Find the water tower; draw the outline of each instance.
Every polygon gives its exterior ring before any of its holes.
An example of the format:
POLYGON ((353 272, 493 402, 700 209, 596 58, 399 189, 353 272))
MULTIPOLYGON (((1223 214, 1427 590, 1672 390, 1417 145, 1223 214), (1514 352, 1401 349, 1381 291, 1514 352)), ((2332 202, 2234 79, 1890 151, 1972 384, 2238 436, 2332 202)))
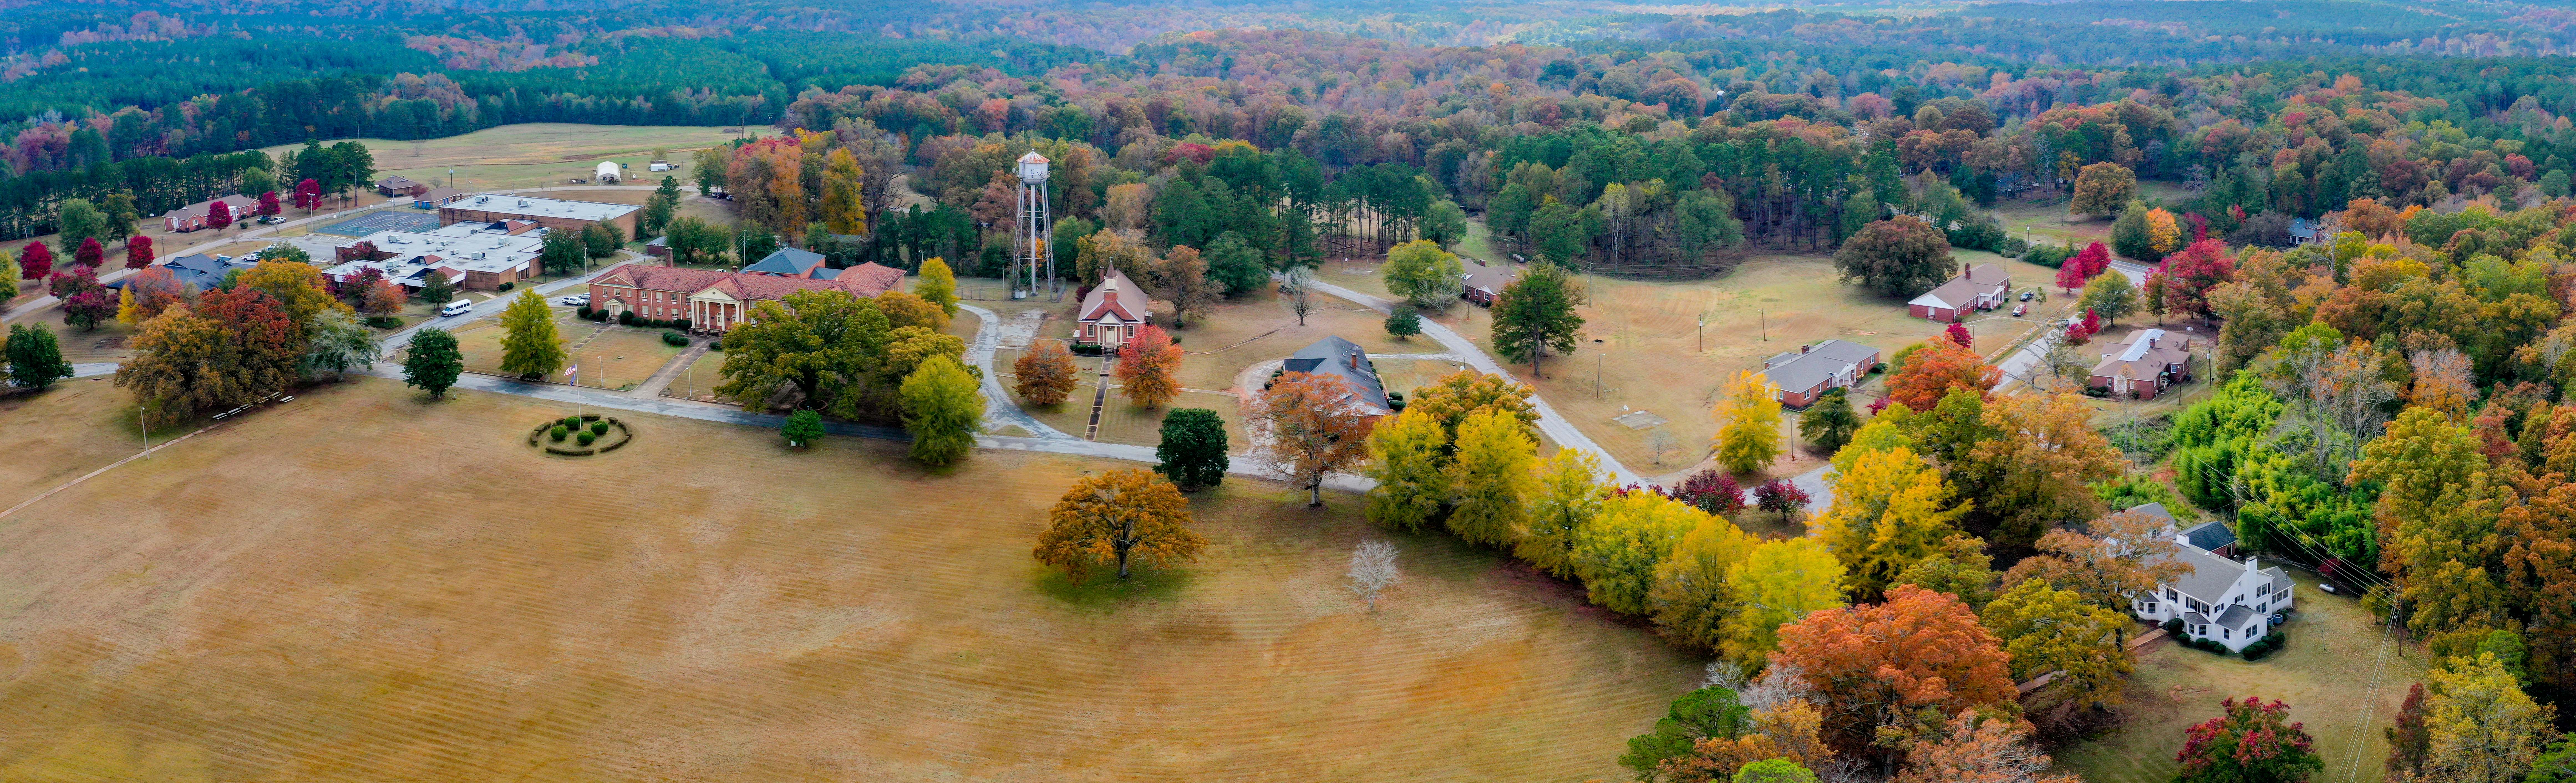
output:
POLYGON ((1052 233, 1046 185, 1049 175, 1049 160, 1033 151, 1017 159, 1017 173, 1020 183, 1018 198, 1018 218, 1014 226, 1014 253, 1010 273, 1015 300, 1036 293, 1040 283, 1040 267, 1043 266, 1044 279, 1052 290, 1058 285, 1051 249, 1052 233))

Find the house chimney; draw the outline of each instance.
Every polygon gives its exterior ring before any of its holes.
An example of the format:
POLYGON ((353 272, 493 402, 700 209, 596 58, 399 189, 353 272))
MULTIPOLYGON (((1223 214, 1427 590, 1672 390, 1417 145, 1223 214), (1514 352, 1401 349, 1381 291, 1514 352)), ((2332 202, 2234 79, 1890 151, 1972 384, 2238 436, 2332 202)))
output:
POLYGON ((2246 567, 2246 571, 2249 575, 2257 572, 2258 556, 2249 555, 2245 560, 2246 567))
POLYGON ((1968 263, 1963 261, 1961 264, 1961 268, 1960 277, 1965 278, 1970 277, 1971 265, 1968 263))

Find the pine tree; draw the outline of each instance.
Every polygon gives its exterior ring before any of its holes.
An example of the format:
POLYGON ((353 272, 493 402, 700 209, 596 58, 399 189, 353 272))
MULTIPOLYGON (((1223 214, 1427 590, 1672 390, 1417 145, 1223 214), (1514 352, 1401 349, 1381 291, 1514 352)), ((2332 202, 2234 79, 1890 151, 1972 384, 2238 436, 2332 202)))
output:
POLYGON ((531 287, 515 297, 501 315, 504 330, 503 357, 499 369, 505 374, 541 380, 560 371, 569 359, 550 310, 541 296, 531 287))
POLYGON ((1817 452, 1830 456, 1840 451, 1861 425, 1861 421, 1849 401, 1846 389, 1840 387, 1826 390, 1817 402, 1800 416, 1799 432, 1817 452))

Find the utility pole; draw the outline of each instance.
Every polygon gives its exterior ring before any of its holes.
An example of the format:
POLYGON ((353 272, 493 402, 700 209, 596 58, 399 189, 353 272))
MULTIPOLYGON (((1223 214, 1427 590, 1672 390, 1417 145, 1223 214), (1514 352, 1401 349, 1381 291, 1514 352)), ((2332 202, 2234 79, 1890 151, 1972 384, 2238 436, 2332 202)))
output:
POLYGON ((149 442, 148 421, 145 415, 145 408, 142 406, 138 406, 138 424, 141 429, 143 444, 143 453, 147 453, 151 449, 149 442))
POLYGON ((1698 316, 1697 325, 1695 332, 1695 336, 1697 340, 1697 352, 1704 352, 1705 348, 1704 335, 1705 322, 1706 317, 1704 312, 1698 316))

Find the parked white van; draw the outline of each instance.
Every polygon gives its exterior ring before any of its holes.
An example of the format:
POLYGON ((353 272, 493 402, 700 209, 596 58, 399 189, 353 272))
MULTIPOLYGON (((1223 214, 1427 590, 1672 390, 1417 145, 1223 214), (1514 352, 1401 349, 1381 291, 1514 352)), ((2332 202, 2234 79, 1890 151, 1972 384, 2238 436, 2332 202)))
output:
POLYGON ((440 317, 450 317, 465 314, 472 310, 474 301, 464 298, 459 298, 448 303, 439 310, 440 317))

